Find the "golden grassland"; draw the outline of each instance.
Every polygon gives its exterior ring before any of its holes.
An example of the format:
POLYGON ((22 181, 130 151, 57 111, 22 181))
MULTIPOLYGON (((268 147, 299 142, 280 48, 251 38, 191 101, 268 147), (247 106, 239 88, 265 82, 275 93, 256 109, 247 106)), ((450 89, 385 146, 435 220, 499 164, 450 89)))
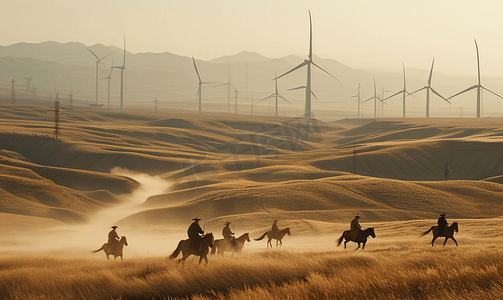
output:
POLYGON ((399 243, 376 238, 365 251, 336 248, 325 250, 296 250, 292 248, 251 250, 238 255, 219 258, 211 255, 209 265, 198 265, 196 260, 189 259, 185 267, 166 257, 134 257, 119 261, 90 258, 59 258, 52 256, 5 256, 0 258, 0 294, 3 299, 231 299, 459 299, 501 299, 503 295, 503 252, 497 241, 466 238, 460 241, 460 247, 455 247, 450 241, 445 248, 428 246, 429 237, 420 241, 410 240, 399 243))

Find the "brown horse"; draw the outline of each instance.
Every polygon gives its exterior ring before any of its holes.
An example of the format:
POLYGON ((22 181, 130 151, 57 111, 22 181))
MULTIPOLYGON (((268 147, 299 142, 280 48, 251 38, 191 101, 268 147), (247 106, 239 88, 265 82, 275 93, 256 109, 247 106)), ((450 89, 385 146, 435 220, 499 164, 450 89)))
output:
POLYGON ((250 242, 249 233, 245 233, 239 237, 234 240, 235 241, 235 245, 233 245, 232 241, 229 241, 222 239, 215 240, 214 245, 211 251, 211 254, 216 254, 214 253, 218 250, 217 254, 223 256, 225 251, 226 252, 232 252, 232 255, 237 252, 237 254, 241 252, 244 246, 245 241, 246 241, 250 242))
POLYGON ((203 257, 208 264, 207 254, 209 253, 209 248, 213 246, 214 242, 214 238, 212 233, 206 233, 202 238, 200 250, 195 250, 190 247, 190 243, 189 239, 183 240, 180 241, 177 248, 175 250, 170 256, 170 259, 174 259, 178 256, 181 251, 182 253, 182 258, 177 262, 182 262, 183 266, 185 264, 185 260, 191 255, 200 256, 199 263, 201 263, 203 257))
POLYGON ((272 249, 272 245, 271 241, 272 239, 276 239, 276 246, 278 246, 278 243, 281 247, 282 245, 282 239, 285 235, 286 234, 291 235, 290 232, 290 228, 286 228, 276 233, 278 234, 275 234, 271 231, 269 231, 265 233, 260 237, 256 239, 255 240, 255 241, 259 241, 262 240, 267 234, 268 239, 267 243, 267 247, 271 246, 272 249))
POLYGON ((364 249, 369 235, 373 238, 376 236, 373 227, 364 230, 360 230, 355 239, 351 239, 350 234, 351 230, 344 231, 340 238, 339 238, 337 246, 341 244, 342 240, 345 239, 344 246, 344 248, 346 248, 346 244, 350 241, 358 243, 358 247, 354 250, 358 250, 360 247, 361 242, 363 244, 361 249, 364 249))
POLYGON ((113 249, 110 249, 110 247, 108 243, 103 244, 103 245, 100 249, 93 251, 92 252, 92 253, 96 253, 102 250, 105 252, 107 258, 108 260, 110 255, 113 255, 115 260, 119 255, 122 261, 123 259, 123 248, 124 246, 128 246, 127 240, 125 236, 122 236, 120 240, 114 245, 113 249))
MULTIPOLYGON (((453 240, 455 243, 457 247, 459 245, 453 236, 454 232, 458 232, 459 231, 457 222, 453 222, 452 225, 445 228, 442 236, 446 238, 445 239, 443 245, 444 246, 449 238, 453 240)), ((433 238, 431 242, 432 247, 433 247, 435 240, 439 237, 440 237, 438 233, 439 227, 437 226, 432 226, 429 230, 422 233, 420 237, 427 235, 431 230, 433 233, 433 238)))

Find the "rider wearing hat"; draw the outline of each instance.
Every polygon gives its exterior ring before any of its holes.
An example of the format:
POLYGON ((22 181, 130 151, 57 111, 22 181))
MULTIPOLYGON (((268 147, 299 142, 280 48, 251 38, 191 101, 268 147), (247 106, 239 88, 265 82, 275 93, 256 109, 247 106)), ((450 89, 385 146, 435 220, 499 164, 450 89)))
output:
POLYGON ((108 237, 108 241, 109 249, 112 251, 116 244, 120 239, 116 231, 116 230, 118 227, 114 225, 114 226, 110 227, 113 229, 109 232, 108 237))
POLYGON ((279 231, 278 227, 277 226, 277 220, 275 219, 273 224, 272 225, 272 229, 271 229, 273 237, 276 237, 279 231))
POLYGON ((235 245, 235 243, 234 234, 229 227, 229 225, 232 223, 228 221, 227 221, 222 231, 222 235, 223 235, 225 241, 231 242, 232 240, 234 247, 235 245))
POLYGON ((202 237, 200 236, 205 233, 204 232, 201 228, 199 224, 200 219, 197 217, 191 220, 195 221, 189 226, 187 233, 188 233, 188 235, 190 244, 190 248, 197 251, 200 247, 202 241, 202 237))
POLYGON ((350 238, 353 240, 355 240, 358 234, 361 229, 361 225, 359 224, 358 219, 361 217, 358 215, 356 215, 354 219, 351 221, 350 230, 350 238))
POLYGON ((443 236, 444 230, 448 225, 448 223, 445 217, 445 213, 442 213, 440 216, 440 217, 437 222, 439 230, 438 232, 439 236, 443 236))

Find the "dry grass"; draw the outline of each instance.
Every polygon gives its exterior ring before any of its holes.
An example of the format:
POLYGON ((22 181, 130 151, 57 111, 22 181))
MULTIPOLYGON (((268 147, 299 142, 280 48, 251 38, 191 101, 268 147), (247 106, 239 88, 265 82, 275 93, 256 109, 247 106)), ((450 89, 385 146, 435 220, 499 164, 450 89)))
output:
POLYGON ((164 299, 181 298, 204 299, 371 299, 472 299, 482 297, 486 299, 500 299, 503 295, 503 263, 501 259, 503 252, 494 242, 478 242, 469 246, 434 248, 418 245, 407 248, 396 246, 388 247, 382 246, 359 252, 348 250, 297 252, 282 249, 250 251, 234 258, 226 257, 222 258, 210 257, 209 265, 198 265, 190 259, 184 268, 167 258, 133 258, 123 261, 106 261, 99 259, 77 258, 64 259, 51 257, 5 257, 0 259, 0 294, 2 299, 164 299))

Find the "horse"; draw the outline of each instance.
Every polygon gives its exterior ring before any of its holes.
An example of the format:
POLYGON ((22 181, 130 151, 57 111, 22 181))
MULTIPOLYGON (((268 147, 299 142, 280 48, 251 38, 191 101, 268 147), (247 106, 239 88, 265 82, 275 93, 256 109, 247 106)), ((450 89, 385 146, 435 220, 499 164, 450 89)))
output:
POLYGON ((122 236, 120 240, 116 243, 112 250, 111 251, 110 247, 108 243, 103 244, 103 245, 100 249, 93 251, 92 252, 92 253, 96 253, 102 250, 105 252, 107 258, 108 260, 110 255, 113 255, 115 260, 119 255, 122 261, 123 259, 123 248, 124 246, 128 246, 127 240, 125 236, 122 236))
POLYGON ((235 245, 232 244, 232 241, 224 240, 226 239, 221 239, 215 240, 214 245, 211 251, 211 254, 216 254, 214 253, 218 250, 217 254, 223 256, 225 251, 226 252, 232 252, 232 255, 237 252, 237 254, 241 252, 244 246, 245 241, 246 241, 250 242, 249 233, 245 233, 239 237, 234 239, 235 245))
POLYGON ((190 243, 189 239, 181 240, 178 245, 174 252, 170 255, 169 259, 174 259, 178 256, 181 251, 182 253, 182 258, 178 262, 182 262, 182 265, 184 265, 187 258, 191 255, 200 256, 199 265, 204 257, 207 265, 208 262, 207 255, 209 252, 209 248, 214 246, 214 238, 212 233, 208 233, 203 235, 201 243, 202 243, 200 249, 202 250, 195 250, 190 247, 190 243))
POLYGON ((358 250, 360 247, 361 242, 363 251, 369 235, 373 238, 376 236, 374 231, 374 227, 372 227, 364 230, 360 230, 355 239, 351 239, 350 234, 351 230, 344 231, 338 241, 337 246, 341 246, 340 245, 343 239, 345 239, 344 246, 345 250, 346 248, 346 244, 350 241, 357 243, 358 243, 358 247, 354 250, 358 250))
MULTIPOLYGON (((444 246, 449 238, 453 240, 455 243, 457 247, 459 245, 453 236, 454 232, 458 232, 459 231, 457 222, 453 222, 451 226, 447 226, 444 230, 443 235, 445 238, 443 245, 444 246)), ((439 227, 437 226, 432 226, 430 229, 424 232, 420 235, 421 237, 427 235, 431 230, 433 233, 433 238, 431 242, 432 247, 433 247, 435 240, 439 237, 440 237, 438 233, 439 227)))
POLYGON ((267 247, 271 246, 272 249, 272 245, 271 241, 272 239, 276 239, 276 246, 280 245, 281 248, 282 244, 282 239, 285 235, 286 234, 291 235, 290 232, 290 228, 286 228, 282 230, 277 232, 275 235, 272 230, 265 233, 260 237, 255 239, 255 241, 259 241, 262 240, 267 234, 268 239, 267 243, 267 247))

